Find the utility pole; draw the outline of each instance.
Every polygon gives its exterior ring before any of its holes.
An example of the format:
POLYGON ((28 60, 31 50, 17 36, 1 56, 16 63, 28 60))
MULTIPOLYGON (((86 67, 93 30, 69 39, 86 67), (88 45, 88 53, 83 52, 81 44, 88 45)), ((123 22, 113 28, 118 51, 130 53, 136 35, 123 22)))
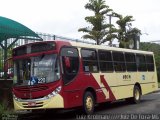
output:
MULTIPOLYGON (((109 24, 111 25, 111 20, 113 16, 111 15, 113 14, 109 14, 106 16, 109 16, 109 24)), ((111 28, 111 26, 109 27, 111 28)))
MULTIPOLYGON (((109 18, 109 22, 110 26, 109 31, 110 37, 111 35, 111 24, 112 14, 107 14, 107 15, 109 18)), ((109 46, 112 46, 112 42, 110 38, 109 46)))
MULTIPOLYGON (((109 25, 110 23, 109 31, 110 37, 111 35, 111 29, 112 21, 112 17, 116 17, 112 15, 114 14, 107 14, 107 15, 109 18, 109 25)), ((110 42, 109 45, 112 46, 112 42, 110 38, 110 42)))

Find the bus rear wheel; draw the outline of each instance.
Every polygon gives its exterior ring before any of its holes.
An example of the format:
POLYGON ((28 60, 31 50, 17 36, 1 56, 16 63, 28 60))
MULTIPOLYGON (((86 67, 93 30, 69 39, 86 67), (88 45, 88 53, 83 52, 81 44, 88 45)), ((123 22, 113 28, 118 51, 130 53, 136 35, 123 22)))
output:
POLYGON ((137 103, 136 104, 140 102, 141 98, 141 91, 139 87, 137 86, 134 87, 133 98, 133 103, 137 103))
POLYGON ((130 103, 132 103, 136 104, 140 103, 141 97, 141 91, 139 87, 137 86, 135 86, 133 92, 133 96, 134 97, 125 99, 130 103))
POLYGON ((83 112, 86 114, 92 114, 94 111, 95 104, 95 100, 92 93, 88 91, 86 92, 85 93, 83 99, 83 112))

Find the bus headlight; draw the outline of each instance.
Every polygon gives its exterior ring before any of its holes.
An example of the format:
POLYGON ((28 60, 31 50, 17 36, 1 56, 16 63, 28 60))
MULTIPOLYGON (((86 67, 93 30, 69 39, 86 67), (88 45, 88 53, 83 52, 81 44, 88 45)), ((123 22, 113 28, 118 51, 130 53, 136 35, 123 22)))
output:
MULTIPOLYGON (((51 93, 41 99, 38 100, 47 99, 48 99, 55 96, 60 93, 60 92, 62 88, 60 85, 59 87, 58 87, 51 93)), ((13 94, 13 96, 14 100, 18 101, 22 101, 22 99, 18 98, 13 94)), ((25 103, 27 101, 26 99, 25 103)))
POLYGON ((19 97, 18 99, 13 93, 13 97, 16 101, 20 101, 19 97))
POLYGON ((60 93, 62 87, 60 86, 56 88, 53 92, 46 96, 47 100, 48 99, 55 96, 60 93))

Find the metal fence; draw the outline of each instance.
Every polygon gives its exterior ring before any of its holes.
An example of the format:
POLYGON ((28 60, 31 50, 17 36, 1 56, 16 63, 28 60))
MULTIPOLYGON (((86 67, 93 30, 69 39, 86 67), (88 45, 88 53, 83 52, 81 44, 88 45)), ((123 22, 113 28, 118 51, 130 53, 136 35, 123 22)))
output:
MULTIPOLYGON (((93 41, 87 41, 76 39, 69 38, 61 36, 50 34, 37 32, 37 33, 43 40, 44 41, 59 40, 72 41, 86 43, 91 44, 95 44, 95 42, 93 41)), ((13 61, 10 61, 7 67, 5 66, 4 68, 4 50, 0 47, 0 79, 3 79, 4 75, 4 69, 6 67, 7 69, 7 78, 11 78, 12 76, 11 74, 13 73, 12 62, 13 61)), ((30 40, 20 39, 6 52, 8 53, 7 58, 10 58, 12 54, 12 49, 19 46, 30 43, 35 42, 37 42, 37 40, 30 40)), ((7 45, 9 46, 15 39, 13 38, 11 38, 7 40, 7 45)), ((1 43, 4 44, 4 42, 1 43)))

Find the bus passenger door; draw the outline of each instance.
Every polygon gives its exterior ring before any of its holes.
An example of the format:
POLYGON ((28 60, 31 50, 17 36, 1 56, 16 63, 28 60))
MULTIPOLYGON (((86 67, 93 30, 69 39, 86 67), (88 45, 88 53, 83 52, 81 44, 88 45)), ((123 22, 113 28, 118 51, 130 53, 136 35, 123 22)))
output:
POLYGON ((62 75, 63 83, 64 87, 63 85, 64 94, 63 92, 64 96, 63 95, 64 99, 64 102, 65 106, 73 107, 78 105, 79 103, 80 105, 80 98, 79 100, 80 94, 80 88, 81 84, 80 81, 77 76, 79 71, 79 58, 78 49, 74 47, 63 47, 61 50, 61 59, 62 67, 61 65, 62 71, 62 75))

